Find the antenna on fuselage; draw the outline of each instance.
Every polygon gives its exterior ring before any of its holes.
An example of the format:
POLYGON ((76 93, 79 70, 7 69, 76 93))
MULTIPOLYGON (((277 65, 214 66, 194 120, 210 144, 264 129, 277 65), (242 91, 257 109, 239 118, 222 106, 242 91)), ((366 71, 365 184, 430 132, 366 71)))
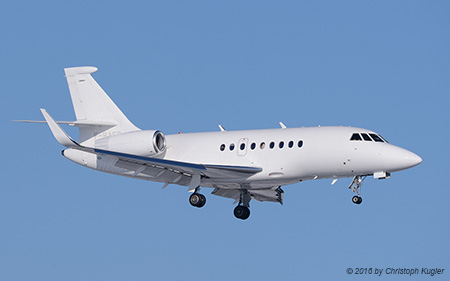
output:
POLYGON ((226 130, 223 126, 219 124, 218 127, 219 127, 221 131, 226 131, 226 130))
POLYGON ((285 124, 283 122, 279 122, 280 125, 282 129, 286 129, 287 128, 285 124))

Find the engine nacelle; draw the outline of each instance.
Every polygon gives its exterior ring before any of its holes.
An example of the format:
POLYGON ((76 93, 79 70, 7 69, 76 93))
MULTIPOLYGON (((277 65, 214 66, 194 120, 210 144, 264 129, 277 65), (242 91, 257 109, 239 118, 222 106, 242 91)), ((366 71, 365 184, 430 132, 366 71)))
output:
POLYGON ((154 130, 145 130, 143 131, 137 131, 125 133, 103 138, 95 141, 95 146, 96 148, 130 154, 142 156, 154 156, 159 155, 164 153, 166 149, 166 142, 164 134, 162 132, 154 130))

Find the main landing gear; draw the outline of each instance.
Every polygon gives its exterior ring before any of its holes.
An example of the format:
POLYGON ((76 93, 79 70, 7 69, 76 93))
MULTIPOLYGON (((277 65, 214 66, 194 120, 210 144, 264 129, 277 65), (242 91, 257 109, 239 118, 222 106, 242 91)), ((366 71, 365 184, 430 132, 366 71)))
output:
MULTIPOLYGON (((251 201, 251 197, 247 190, 245 189, 241 189, 240 192, 240 197, 238 206, 235 207, 234 212, 233 212, 235 217, 239 219, 244 220, 248 219, 250 215, 249 202, 251 201)), ((199 187, 195 188, 195 192, 190 195, 189 199, 189 203, 193 206, 199 208, 203 207, 206 203, 206 197, 202 194, 198 193, 199 189, 199 187)))
POLYGON ((196 191, 192 194, 191 195, 189 199, 189 202, 192 206, 200 208, 204 206, 206 203, 206 197, 202 194, 196 192, 198 191, 196 191))
POLYGON ((246 220, 250 215, 249 203, 251 199, 251 198, 247 190, 243 189, 239 191, 241 192, 240 197, 240 198, 238 206, 235 207, 234 212, 235 217, 242 220, 246 220))
POLYGON ((249 207, 241 206, 243 205, 238 205, 234 210, 234 214, 236 218, 240 219, 245 220, 250 216, 250 211, 249 207))
POLYGON ((350 184, 349 189, 352 189, 352 191, 357 193, 358 194, 352 197, 352 202, 359 205, 360 204, 362 203, 362 197, 360 197, 360 192, 362 184, 364 180, 367 176, 355 176, 353 179, 352 183, 350 184))

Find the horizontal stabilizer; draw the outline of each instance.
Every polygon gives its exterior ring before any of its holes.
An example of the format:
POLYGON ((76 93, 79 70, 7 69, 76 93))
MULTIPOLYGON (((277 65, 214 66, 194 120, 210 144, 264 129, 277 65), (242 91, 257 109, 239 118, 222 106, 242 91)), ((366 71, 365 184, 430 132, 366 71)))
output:
MULTIPOLYGON (((90 120, 88 120, 81 120, 77 121, 54 121, 58 124, 66 124, 66 125, 79 127, 84 126, 94 126, 113 127, 117 125, 118 124, 111 122, 89 121, 90 120)), ((47 121, 33 120, 13 120, 14 122, 33 123, 47 123, 47 121)))

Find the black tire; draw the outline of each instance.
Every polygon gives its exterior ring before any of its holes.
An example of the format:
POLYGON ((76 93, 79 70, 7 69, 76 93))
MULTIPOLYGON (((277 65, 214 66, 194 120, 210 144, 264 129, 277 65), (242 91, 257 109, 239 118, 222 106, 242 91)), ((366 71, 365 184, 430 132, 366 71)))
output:
POLYGON ((196 193, 194 193, 190 196, 189 201, 189 202, 192 206, 200 208, 204 206, 206 203, 206 197, 202 194, 196 193))
POLYGON ((198 207, 199 202, 201 202, 201 198, 198 193, 193 193, 189 198, 189 202, 192 206, 197 207, 198 207))
POLYGON ((362 202, 362 197, 358 197, 358 203, 356 204, 361 204, 362 202))
POLYGON ((237 206, 236 208, 235 206, 234 213, 235 217, 239 219, 241 219, 241 218, 243 215, 245 211, 243 206, 237 206))
POLYGON ((360 204, 361 203, 357 203, 361 200, 359 199, 360 197, 356 195, 352 197, 352 202, 356 204, 360 204))
POLYGON ((250 213, 250 211, 248 207, 240 206, 239 204, 234 210, 234 214, 236 218, 240 219, 245 220, 249 217, 250 213))
POLYGON ((200 200, 196 206, 196 207, 200 208, 204 206, 206 203, 206 197, 202 194, 197 194, 200 196, 200 200))
POLYGON ((250 215, 250 209, 248 207, 244 207, 245 209, 245 211, 243 217, 240 219, 244 220, 248 219, 250 215))

